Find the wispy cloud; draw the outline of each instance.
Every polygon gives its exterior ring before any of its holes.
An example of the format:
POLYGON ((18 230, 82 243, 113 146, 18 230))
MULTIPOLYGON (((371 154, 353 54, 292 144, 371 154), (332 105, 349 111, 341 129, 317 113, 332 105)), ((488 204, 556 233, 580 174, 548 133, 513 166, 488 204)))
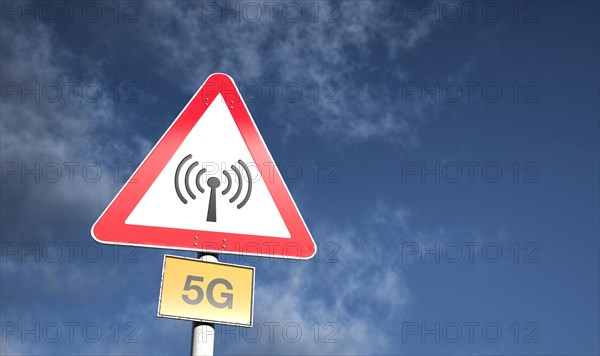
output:
POLYGON ((379 139, 410 146, 417 142, 417 129, 424 120, 426 106, 419 103, 402 103, 397 89, 398 81, 406 74, 398 54, 413 49, 425 40, 437 25, 425 19, 389 16, 395 9, 393 2, 352 1, 348 2, 317 2, 310 6, 326 7, 330 17, 316 20, 307 4, 295 3, 303 12, 297 21, 285 21, 283 17, 261 16, 258 20, 250 21, 242 16, 239 22, 225 16, 207 16, 206 8, 200 5, 177 2, 152 2, 146 10, 144 18, 152 32, 147 37, 148 45, 168 54, 163 59, 170 77, 183 78, 190 91, 195 90, 208 73, 223 70, 243 82, 276 82, 281 86, 293 82, 304 89, 302 101, 291 103, 280 99, 263 113, 289 135, 316 134, 328 140, 352 142, 379 139), (321 86, 316 100, 312 100, 314 85, 321 86))
POLYGON ((69 63, 76 59, 76 54, 64 47, 55 34, 52 28, 40 23, 33 26, 3 26, 2 36, 3 48, 2 68, 3 88, 18 88, 15 93, 4 92, 1 105, 0 140, 3 167, 2 198, 2 240, 49 240, 66 238, 65 229, 88 217, 89 212, 95 212, 109 199, 118 185, 114 181, 113 173, 106 169, 116 156, 122 162, 138 160, 139 152, 148 148, 148 142, 139 135, 125 138, 117 133, 117 128, 123 125, 125 119, 105 86, 103 96, 94 102, 71 94, 66 82, 71 83, 71 88, 90 83, 97 86, 109 82, 92 67, 83 73, 72 71, 69 63), (52 92, 59 86, 60 96, 52 92), (92 166, 88 171, 84 171, 86 163, 92 166))
MULTIPOLYGON (((322 224, 312 231, 315 236, 326 237, 328 241, 320 241, 320 251, 315 261, 296 263, 271 263, 260 265, 258 271, 265 276, 257 281, 255 324, 262 328, 263 336, 256 344, 245 341, 226 345, 227 353, 240 353, 262 354, 268 352, 280 354, 367 354, 387 352, 395 337, 395 330, 388 328, 400 320, 413 299, 405 274, 395 260, 384 256, 389 244, 388 230, 375 227, 370 217, 365 220, 343 226, 330 224, 322 224), (282 327, 289 323, 297 323, 304 334, 295 343, 281 336, 282 327), (274 340, 270 340, 265 333, 268 322, 279 322, 274 340), (315 340, 315 332, 319 333, 319 338, 315 340), (332 336, 327 341, 323 338, 328 335, 332 336)), ((395 222, 385 218, 388 226, 395 222)))

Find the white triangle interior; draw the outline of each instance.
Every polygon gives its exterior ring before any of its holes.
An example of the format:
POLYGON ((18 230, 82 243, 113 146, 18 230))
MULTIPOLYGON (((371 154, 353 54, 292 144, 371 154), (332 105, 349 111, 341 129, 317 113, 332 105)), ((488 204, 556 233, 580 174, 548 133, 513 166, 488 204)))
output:
POLYGON ((273 176, 274 165, 257 167, 221 94, 219 94, 198 121, 157 178, 126 220, 125 224, 253 235, 286 238, 290 238, 290 234, 258 169, 263 170, 266 180, 273 176), (252 181, 252 190, 246 204, 240 208, 236 207, 243 201, 248 189, 248 178, 243 178, 240 194, 234 202, 228 201, 235 195, 239 182, 231 165, 235 165, 243 177, 245 172, 237 160, 243 161, 249 169, 252 181), (216 221, 207 221, 210 191, 207 181, 211 177, 218 177, 221 185, 216 189, 216 221), (182 165, 178 179, 180 191, 187 204, 184 204, 176 192, 175 183, 177 167, 185 157, 191 154, 193 156, 182 165), (192 199, 185 186, 185 173, 193 162, 198 162, 197 166, 191 169, 188 181, 190 189, 196 198, 192 199), (201 175, 200 184, 204 190, 202 194, 196 186, 196 177, 203 167, 207 171, 201 175), (227 185, 226 170, 232 179, 232 187, 226 195, 222 194, 227 185))

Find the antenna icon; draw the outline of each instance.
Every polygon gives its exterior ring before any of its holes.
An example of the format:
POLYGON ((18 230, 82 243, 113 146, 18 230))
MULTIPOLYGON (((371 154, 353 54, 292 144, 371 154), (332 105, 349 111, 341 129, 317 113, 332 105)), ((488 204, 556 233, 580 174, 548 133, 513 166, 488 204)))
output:
MULTIPOLYGON (((202 177, 206 172, 205 168, 198 170, 194 176, 192 172, 201 164, 197 161, 193 161, 189 166, 188 162, 192 160, 192 156, 190 153, 180 161, 177 167, 174 178, 174 183, 175 191, 180 201, 184 204, 188 204, 188 199, 184 196, 184 192, 194 201, 197 197, 192 188, 193 185, 196 190, 202 194, 206 192, 202 184, 202 177), (180 182, 182 173, 183 177, 185 192, 181 191, 180 182), (185 170, 183 166, 188 166, 185 170)), ((226 179, 227 183, 226 187, 222 191, 222 195, 225 196, 235 187, 235 192, 228 201, 232 203, 236 202, 240 197, 244 188, 244 179, 247 183, 244 197, 236 206, 238 210, 246 205, 249 200, 252 193, 252 177, 248 167, 240 158, 237 162, 242 168, 243 174, 233 163, 230 167, 235 176, 233 178, 227 169, 222 172, 226 179)), ((217 222, 217 191, 221 186, 221 182, 219 178, 213 176, 207 179, 206 183, 210 191, 209 196, 208 210, 206 222, 217 222)))

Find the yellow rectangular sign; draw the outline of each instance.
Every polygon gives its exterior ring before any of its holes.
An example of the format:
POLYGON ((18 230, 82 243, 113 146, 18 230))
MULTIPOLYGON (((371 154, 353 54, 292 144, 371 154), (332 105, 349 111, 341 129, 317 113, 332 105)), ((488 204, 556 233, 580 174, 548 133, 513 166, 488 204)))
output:
POLYGON ((158 308, 158 316, 172 318, 251 327, 253 318, 254 268, 245 266, 203 261, 179 256, 165 255, 163 266, 163 271, 158 308))

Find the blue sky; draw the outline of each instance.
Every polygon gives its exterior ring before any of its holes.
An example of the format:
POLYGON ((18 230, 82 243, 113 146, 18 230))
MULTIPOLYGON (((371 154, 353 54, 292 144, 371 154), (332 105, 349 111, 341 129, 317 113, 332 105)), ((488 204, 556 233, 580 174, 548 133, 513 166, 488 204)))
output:
POLYGON ((599 4, 593 1, 493 2, 482 3, 357 1, 339 2, 195 2, 173 1, 123 2, 40 2, 2 1, 0 143, 2 164, 0 306, 2 354, 188 354, 191 322, 156 318, 163 254, 194 255, 186 252, 98 245, 89 234, 91 225, 209 74, 221 71, 233 76, 320 249, 312 261, 292 261, 221 255, 221 261, 256 266, 255 327, 251 329, 217 328, 216 354, 599 355, 599 260, 599 4))

